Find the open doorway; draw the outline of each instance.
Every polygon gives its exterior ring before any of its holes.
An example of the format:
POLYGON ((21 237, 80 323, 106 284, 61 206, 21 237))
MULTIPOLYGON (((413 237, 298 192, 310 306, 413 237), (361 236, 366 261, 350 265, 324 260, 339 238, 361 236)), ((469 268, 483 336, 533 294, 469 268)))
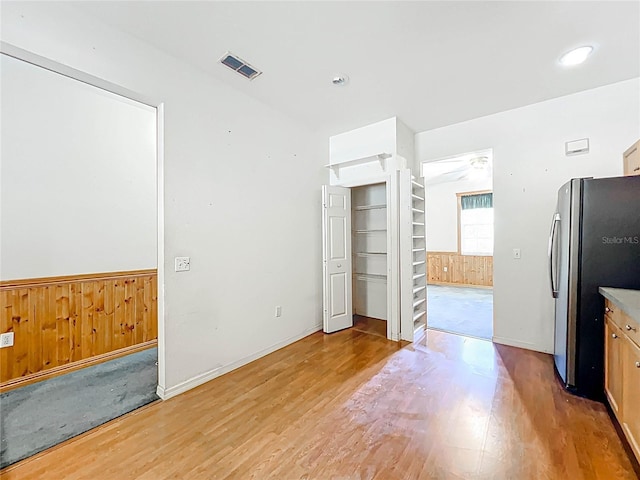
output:
POLYGON ((11 338, 0 352, 0 374, 1 468, 9 465, 158 399, 158 277, 157 108, 96 86, 29 56, 7 54, 2 52, 2 168, 0 302, 3 308, 0 331, 11 338))
POLYGON ((491 340, 493 335, 493 231, 492 150, 484 150, 459 155, 454 157, 422 163, 422 171, 425 183, 427 236, 427 290, 428 328, 474 337, 491 340))

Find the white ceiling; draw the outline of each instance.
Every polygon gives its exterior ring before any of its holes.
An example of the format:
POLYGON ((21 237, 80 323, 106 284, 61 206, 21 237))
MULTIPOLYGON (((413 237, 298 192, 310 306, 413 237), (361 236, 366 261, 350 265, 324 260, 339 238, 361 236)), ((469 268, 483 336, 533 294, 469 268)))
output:
POLYGON ((640 76, 640 3, 636 1, 506 2, 473 1, 421 2, 223 2, 110 1, 73 3, 77 8, 143 40, 206 71, 213 76, 313 127, 334 134, 397 115, 415 131, 422 131, 580 91, 640 76), (265 72, 251 82, 216 62, 228 50, 265 72), (557 64, 558 57, 568 49, 586 44, 595 45, 595 51, 586 64, 566 69, 557 64), (347 74, 351 81, 347 87, 334 87, 330 81, 337 72, 347 74))

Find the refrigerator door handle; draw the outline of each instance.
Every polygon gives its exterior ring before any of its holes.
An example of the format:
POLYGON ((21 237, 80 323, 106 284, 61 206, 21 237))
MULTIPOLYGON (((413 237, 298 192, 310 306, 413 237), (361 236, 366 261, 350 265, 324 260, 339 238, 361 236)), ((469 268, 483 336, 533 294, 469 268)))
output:
POLYGON ((549 240, 549 247, 548 251, 549 263, 549 269, 550 281, 552 297, 557 298, 559 294, 556 284, 554 272, 554 267, 556 266, 554 244, 557 231, 557 226, 560 221, 560 217, 559 213, 555 213, 552 220, 551 230, 549 240))

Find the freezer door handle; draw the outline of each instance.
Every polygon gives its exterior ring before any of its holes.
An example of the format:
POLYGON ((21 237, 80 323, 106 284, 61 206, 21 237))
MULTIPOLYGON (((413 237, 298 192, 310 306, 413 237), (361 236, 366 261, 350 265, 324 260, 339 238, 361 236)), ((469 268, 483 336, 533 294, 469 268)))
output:
POLYGON ((555 239, 557 232, 557 226, 560 221, 560 217, 559 213, 555 213, 552 220, 551 230, 549 240, 549 247, 548 251, 549 263, 549 269, 551 292, 553 298, 557 298, 559 293, 557 288, 555 275, 554 270, 558 271, 555 257, 555 248, 554 250, 555 239))

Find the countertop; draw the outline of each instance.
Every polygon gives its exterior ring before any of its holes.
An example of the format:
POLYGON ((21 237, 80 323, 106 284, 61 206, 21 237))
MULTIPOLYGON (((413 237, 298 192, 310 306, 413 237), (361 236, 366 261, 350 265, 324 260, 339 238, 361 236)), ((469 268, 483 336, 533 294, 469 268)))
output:
POLYGON ((633 319, 640 323, 640 290, 634 290, 606 287, 599 287, 599 292, 633 319))

